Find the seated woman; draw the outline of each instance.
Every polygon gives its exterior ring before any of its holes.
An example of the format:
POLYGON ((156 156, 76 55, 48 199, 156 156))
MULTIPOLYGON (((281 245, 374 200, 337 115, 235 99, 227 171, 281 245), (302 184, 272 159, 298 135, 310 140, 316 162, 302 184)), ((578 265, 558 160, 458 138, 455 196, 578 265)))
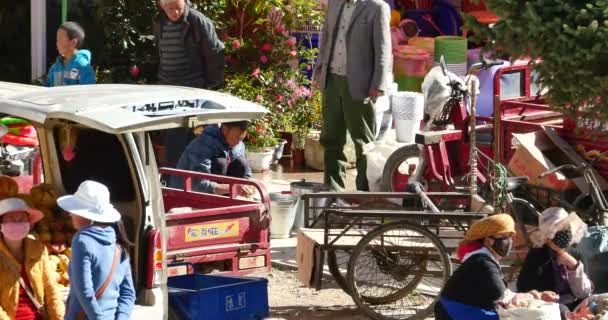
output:
POLYGON ((586 231, 587 225, 574 213, 568 214, 563 208, 549 208, 543 212, 539 219, 539 230, 531 235, 535 248, 530 250, 525 260, 517 282, 518 291, 536 290, 541 291, 547 290, 556 292, 559 296, 559 302, 562 306, 562 311, 566 311, 564 306, 572 309, 583 299, 591 295, 593 291, 593 285, 584 271, 584 267, 581 261, 576 259, 566 251, 572 244, 580 242, 586 231))
POLYGON ((435 320, 499 320, 496 310, 497 303, 507 303, 516 295, 507 288, 503 277, 499 261, 509 255, 512 245, 512 238, 515 233, 514 222, 511 216, 507 214, 498 214, 480 220, 474 223, 465 235, 465 239, 461 244, 459 250, 463 263, 450 277, 440 295, 440 299, 435 308, 435 320))
POLYGON ((63 319, 65 306, 62 301, 62 297, 56 287, 56 278, 45 245, 38 240, 28 235, 32 225, 43 218, 43 214, 39 211, 29 208, 23 200, 18 198, 8 198, 0 201, 1 238, 0 243, 0 292, 0 319, 34 320, 43 319, 51 319, 58 320, 63 319))

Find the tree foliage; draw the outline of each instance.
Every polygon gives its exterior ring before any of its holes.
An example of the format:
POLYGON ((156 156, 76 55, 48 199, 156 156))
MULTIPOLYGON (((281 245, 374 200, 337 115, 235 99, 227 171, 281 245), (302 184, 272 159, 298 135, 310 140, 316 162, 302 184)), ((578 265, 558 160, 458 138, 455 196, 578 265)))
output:
POLYGON ((598 127, 608 122, 608 31, 608 0, 585 1, 577 0, 486 0, 488 7, 502 19, 492 28, 477 24, 468 16, 467 21, 468 27, 477 32, 477 40, 488 39, 487 49, 494 50, 512 57, 529 57, 532 61, 543 60, 534 66, 539 72, 543 85, 550 90, 548 97, 550 104, 555 108, 585 121, 585 128, 598 127))

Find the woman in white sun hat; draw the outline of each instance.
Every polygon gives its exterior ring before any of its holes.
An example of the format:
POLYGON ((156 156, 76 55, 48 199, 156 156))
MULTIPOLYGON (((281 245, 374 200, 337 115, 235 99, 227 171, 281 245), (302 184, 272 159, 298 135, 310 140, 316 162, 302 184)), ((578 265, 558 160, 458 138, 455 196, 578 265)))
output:
POLYGON ((121 222, 121 215, 110 202, 109 190, 103 184, 93 181, 84 181, 79 187, 75 194, 61 197, 57 201, 58 205, 64 210, 71 214, 74 227, 78 230, 72 240, 72 258, 69 268, 70 288, 65 319, 72 320, 93 319, 97 320, 108 319, 124 320, 129 319, 135 300, 135 293, 132 279, 130 262, 127 247, 132 246, 127 237, 121 222))
POLYGON ((557 292, 559 299, 563 311, 567 311, 565 307, 572 309, 581 301, 593 293, 593 284, 585 273, 583 263, 571 255, 568 250, 572 244, 579 243, 586 233, 587 225, 573 212, 569 214, 564 208, 553 207, 545 210, 539 218, 539 224, 538 231, 530 235, 535 247, 529 250, 519 275, 517 285, 517 291, 528 291, 532 290, 557 292))
POLYGON ((28 320, 49 319, 56 320, 63 319, 65 306, 62 301, 62 297, 57 289, 57 280, 45 246, 42 242, 29 235, 32 225, 42 219, 43 215, 40 211, 30 208, 25 201, 19 198, 8 198, 0 201, 0 230, 1 234, 0 245, 0 319, 11 319, 28 320))

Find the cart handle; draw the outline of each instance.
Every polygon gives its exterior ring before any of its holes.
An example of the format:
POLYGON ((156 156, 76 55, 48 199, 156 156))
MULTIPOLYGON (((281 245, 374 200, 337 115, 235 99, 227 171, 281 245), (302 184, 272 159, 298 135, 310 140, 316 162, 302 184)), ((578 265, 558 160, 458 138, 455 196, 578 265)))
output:
POLYGON ((182 177, 184 180, 183 191, 188 192, 192 192, 192 179, 196 179, 209 180, 217 183, 228 184, 230 187, 229 197, 234 199, 237 195, 236 188, 237 185, 247 185, 255 187, 261 196, 261 201, 266 204, 270 204, 270 199, 269 194, 264 185, 259 181, 252 179, 235 178, 233 177, 210 174, 163 167, 159 169, 159 172, 166 175, 182 177))
POLYGON ((537 177, 542 178, 546 176, 565 169, 572 169, 580 173, 581 172, 594 166, 599 161, 607 157, 608 155, 608 151, 605 151, 596 157, 592 160, 588 162, 582 163, 578 165, 571 164, 567 164, 559 166, 553 169, 543 173, 537 177))

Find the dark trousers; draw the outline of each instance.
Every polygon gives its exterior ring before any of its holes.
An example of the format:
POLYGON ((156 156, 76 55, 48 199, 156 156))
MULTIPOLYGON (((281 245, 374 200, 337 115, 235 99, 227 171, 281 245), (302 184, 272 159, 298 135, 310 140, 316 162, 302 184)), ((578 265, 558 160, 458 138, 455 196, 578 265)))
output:
POLYGON ((245 178, 249 167, 248 163, 245 159, 241 157, 237 157, 229 162, 226 158, 216 158, 212 159, 211 164, 211 173, 213 174, 233 177, 238 178, 245 178))
POLYGON ((357 191, 369 191, 368 181, 366 176, 367 162, 363 150, 364 145, 374 141, 376 128, 374 104, 367 104, 352 97, 349 91, 346 77, 329 74, 323 97, 323 108, 322 113, 323 123, 320 141, 324 148, 324 162, 325 166, 324 183, 333 191, 344 191, 346 174, 346 157, 344 153, 347 131, 355 144, 357 173, 356 182, 357 191))

